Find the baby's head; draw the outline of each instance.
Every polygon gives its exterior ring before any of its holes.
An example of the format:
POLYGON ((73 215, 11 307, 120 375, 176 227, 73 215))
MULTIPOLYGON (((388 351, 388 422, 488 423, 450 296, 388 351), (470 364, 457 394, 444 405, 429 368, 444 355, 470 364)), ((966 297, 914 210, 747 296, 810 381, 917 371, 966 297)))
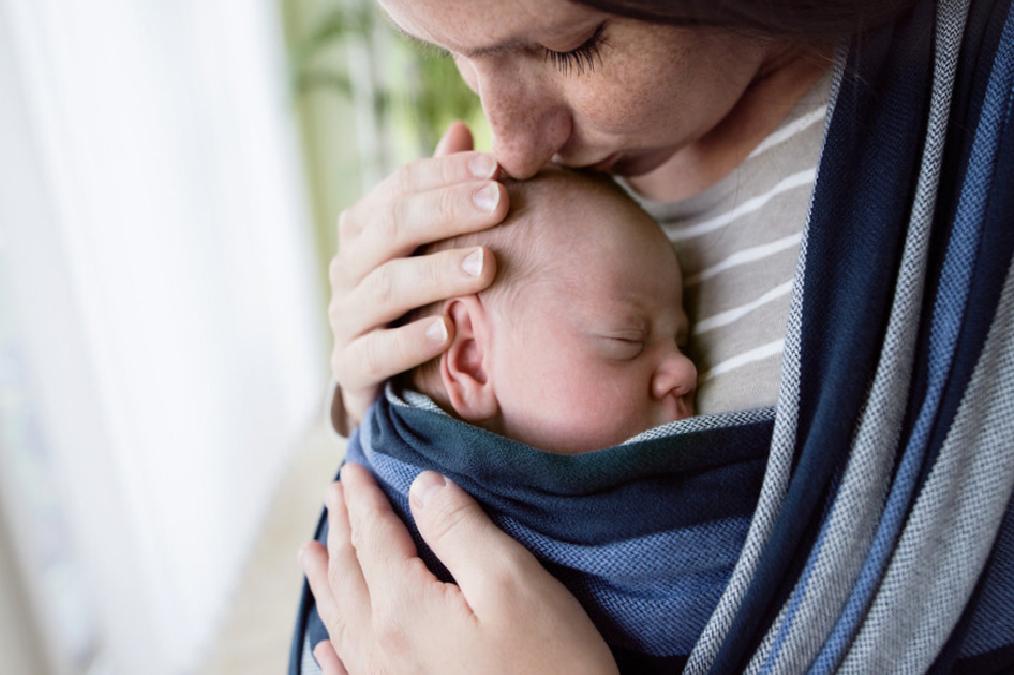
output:
POLYGON ((487 245, 497 257, 498 275, 492 287, 476 295, 455 298, 422 310, 427 314, 444 313, 454 327, 452 341, 445 354, 410 373, 412 385, 457 417, 544 450, 569 453, 610 447, 650 427, 690 416, 697 371, 680 349, 687 336, 687 318, 682 306, 682 283, 678 263, 670 244, 655 222, 606 176, 552 168, 527 181, 508 183, 512 211, 503 224, 483 232, 458 237, 430 246, 428 250, 487 245))

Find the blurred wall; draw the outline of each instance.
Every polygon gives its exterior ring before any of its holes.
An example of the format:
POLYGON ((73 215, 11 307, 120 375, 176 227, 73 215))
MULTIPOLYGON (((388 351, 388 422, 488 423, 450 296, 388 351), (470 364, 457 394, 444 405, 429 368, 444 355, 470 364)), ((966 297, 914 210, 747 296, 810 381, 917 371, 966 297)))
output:
POLYGON ((0 0, 0 301, 8 330, 0 330, 0 492, 25 570, 28 597, 44 629, 35 639, 65 673, 189 673, 209 646, 294 445, 321 411, 327 376, 326 329, 298 148, 280 19, 274 2, 180 0, 0 0))
POLYGON ((37 639, 37 625, 24 591, 23 577, 18 567, 12 541, 3 518, 0 518, 0 579, 4 580, 0 588, 0 673, 42 675, 48 671, 41 647, 37 639))

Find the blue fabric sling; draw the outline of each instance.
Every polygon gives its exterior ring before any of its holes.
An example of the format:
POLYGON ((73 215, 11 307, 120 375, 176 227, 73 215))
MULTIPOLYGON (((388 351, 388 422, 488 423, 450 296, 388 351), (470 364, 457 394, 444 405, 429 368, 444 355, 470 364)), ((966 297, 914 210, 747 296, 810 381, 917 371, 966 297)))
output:
MULTIPOLYGON (((443 413, 407 406, 391 395, 375 404, 349 442, 346 460, 370 467, 398 513, 409 524, 408 488, 421 470, 439 470, 475 497, 498 526, 535 553, 539 560, 579 598, 620 661, 667 673, 686 658, 719 597, 738 555, 761 484, 773 417, 771 409, 728 416, 704 430, 696 420, 666 426, 666 435, 580 455, 551 455, 450 418, 443 413), (729 496, 716 505, 715 494, 729 496), (722 449, 713 449, 717 438, 722 449)), ((443 580, 452 580, 411 528, 422 558, 443 580)))
MULTIPOLYGON (((1009 672, 1014 669, 1014 121, 1014 14, 1010 0, 919 1, 894 23, 856 37, 838 63, 826 135, 793 294, 777 409, 698 418, 669 425, 650 438, 582 456, 552 456, 392 399, 379 401, 349 446, 348 460, 368 464, 407 523, 406 490, 419 470, 438 469, 478 498, 496 523, 530 549, 580 600, 612 648, 622 672, 1009 672)), ((304 583, 289 671, 299 673, 304 647, 326 637, 304 583)), ((413 532, 423 557, 435 572, 447 574, 413 532)))

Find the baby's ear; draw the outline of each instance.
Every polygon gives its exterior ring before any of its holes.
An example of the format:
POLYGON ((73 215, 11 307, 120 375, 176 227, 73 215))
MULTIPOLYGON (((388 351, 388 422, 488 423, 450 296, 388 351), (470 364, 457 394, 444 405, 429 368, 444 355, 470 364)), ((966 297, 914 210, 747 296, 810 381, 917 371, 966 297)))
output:
POLYGON ((454 327, 451 344, 441 358, 440 375, 452 407, 462 419, 472 422, 483 422, 491 419, 500 411, 490 376, 491 344, 491 332, 490 317, 477 295, 458 297, 448 302, 444 311, 454 327))

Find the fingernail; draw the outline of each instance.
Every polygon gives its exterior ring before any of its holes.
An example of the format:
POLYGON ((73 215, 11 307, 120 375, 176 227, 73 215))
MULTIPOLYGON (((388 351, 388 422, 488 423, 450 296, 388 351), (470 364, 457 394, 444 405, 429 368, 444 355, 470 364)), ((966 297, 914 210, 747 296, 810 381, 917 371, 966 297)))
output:
POLYGON ((297 561, 302 568, 303 562, 305 556, 306 548, 305 544, 298 549, 297 554, 297 561))
POLYGON ((484 260, 483 249, 477 248, 466 256, 462 261, 461 266, 465 273, 473 277, 479 277, 482 272, 484 260))
POLYGON ((429 471, 419 474, 410 488, 410 496, 415 499, 419 506, 424 507, 430 499, 438 490, 446 485, 446 479, 441 474, 429 471))
POLYGON ((487 212, 492 212, 496 207, 500 198, 500 191, 498 183, 490 183, 473 193, 473 203, 480 209, 487 212))
POLYGON ((447 337, 447 330, 444 320, 441 318, 430 325, 426 331, 426 337, 431 340, 437 343, 442 343, 446 341, 447 337))
POLYGON ((476 155, 469 159, 468 164, 468 168, 472 175, 481 179, 491 178, 495 172, 497 167, 497 163, 491 156, 479 154, 481 155, 476 155))

